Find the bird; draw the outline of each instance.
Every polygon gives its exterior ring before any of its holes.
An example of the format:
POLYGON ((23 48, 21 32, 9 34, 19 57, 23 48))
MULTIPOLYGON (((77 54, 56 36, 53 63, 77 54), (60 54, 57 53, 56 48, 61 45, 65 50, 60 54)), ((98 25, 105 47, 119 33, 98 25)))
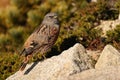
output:
POLYGON ((40 26, 36 28, 33 32, 28 38, 25 42, 23 46, 23 50, 21 51, 20 55, 24 55, 24 59, 23 62, 22 62, 19 70, 22 71, 24 70, 26 66, 29 61, 33 56, 34 55, 40 52, 41 55, 45 58, 47 58, 43 55, 50 50, 55 43, 58 37, 60 30, 59 20, 58 17, 57 13, 50 12, 52 13, 47 13, 44 18, 40 25, 38 25, 40 26))

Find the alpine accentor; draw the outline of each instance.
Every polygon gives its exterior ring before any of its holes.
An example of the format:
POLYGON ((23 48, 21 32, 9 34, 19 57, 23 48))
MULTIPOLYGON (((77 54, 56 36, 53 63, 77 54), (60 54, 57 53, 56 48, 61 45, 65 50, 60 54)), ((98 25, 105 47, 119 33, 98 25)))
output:
POLYGON ((43 21, 39 27, 35 29, 35 31, 29 36, 24 45, 24 48, 20 55, 24 54, 25 56, 25 57, 21 65, 20 69, 21 71, 24 70, 24 69, 26 66, 30 58, 36 53, 41 52, 39 53, 43 55, 44 58, 44 53, 45 53, 52 47, 56 40, 57 40, 60 29, 58 18, 58 15, 55 13, 49 13, 44 17, 43 21))

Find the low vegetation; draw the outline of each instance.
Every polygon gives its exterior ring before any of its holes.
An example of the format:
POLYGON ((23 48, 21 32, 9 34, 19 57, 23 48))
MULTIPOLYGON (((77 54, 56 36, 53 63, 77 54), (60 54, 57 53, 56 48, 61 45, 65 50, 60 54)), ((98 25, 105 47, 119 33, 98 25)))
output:
MULTIPOLYGON (((61 28, 60 34, 56 43, 48 54, 46 54, 47 57, 51 57, 51 56, 60 54, 62 51, 67 49, 72 46, 77 42, 79 42, 85 46, 88 49, 96 50, 101 49, 105 46, 103 45, 110 43, 119 48, 120 43, 120 37, 119 39, 120 31, 120 25, 117 26, 116 29, 112 30, 107 33, 107 38, 105 39, 101 37, 101 29, 95 29, 96 25, 100 25, 100 20, 113 20, 118 18, 118 14, 120 10, 120 5, 119 1, 115 1, 114 5, 110 4, 109 0, 100 0, 96 3, 91 3, 87 2, 87 0, 40 0, 10 0, 10 2, 9 7, 1 10, 0 13, 0 66, 0 80, 3 80, 18 70, 22 60, 22 57, 19 56, 20 51, 22 50, 22 46, 28 37, 33 31, 36 27, 38 27, 42 20, 45 14, 49 12, 54 12, 58 13, 60 22, 61 28), (99 45, 101 46, 96 46, 99 45)), ((41 59, 41 55, 37 55, 39 59, 40 57, 41 59)), ((34 56, 33 61, 37 60, 34 56)))

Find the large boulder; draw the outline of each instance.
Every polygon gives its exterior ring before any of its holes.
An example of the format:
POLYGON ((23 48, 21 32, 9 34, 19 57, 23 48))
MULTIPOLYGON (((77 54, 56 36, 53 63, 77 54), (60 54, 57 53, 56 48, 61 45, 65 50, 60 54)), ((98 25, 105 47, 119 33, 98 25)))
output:
POLYGON ((120 80, 120 75, 119 77, 120 73, 120 66, 115 66, 117 67, 112 66, 111 67, 107 67, 102 69, 92 69, 84 71, 80 73, 75 74, 71 76, 65 78, 62 80, 120 80))
POLYGON ((100 68, 104 68, 108 66, 120 66, 120 54, 114 47, 110 45, 106 45, 99 58, 95 66, 96 69, 100 68))
POLYGON ((80 44, 78 43, 76 44, 72 47, 67 50, 63 51, 60 55, 56 56, 54 56, 51 58, 45 60, 41 62, 38 62, 27 65, 27 66, 23 72, 19 71, 14 74, 5 80, 64 80, 61 78, 65 77, 64 78, 76 73, 81 72, 85 70, 91 69, 92 68, 92 64, 91 59, 87 54, 85 48, 80 44))
MULTIPOLYGON (((119 51, 114 48, 114 47, 110 45, 106 45, 101 54, 95 66, 95 69, 91 69, 75 74, 74 74, 70 76, 63 79, 65 80, 120 80, 120 75, 119 77, 120 73, 120 55, 119 51)), ((95 53, 95 51, 91 52, 94 53, 95 53)), ((90 50, 89 53, 90 55, 90 50)))

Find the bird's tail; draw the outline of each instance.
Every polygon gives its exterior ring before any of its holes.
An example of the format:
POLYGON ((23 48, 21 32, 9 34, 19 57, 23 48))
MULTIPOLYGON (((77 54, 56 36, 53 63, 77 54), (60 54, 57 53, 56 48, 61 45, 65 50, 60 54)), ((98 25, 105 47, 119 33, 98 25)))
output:
POLYGON ((29 60, 32 56, 32 54, 28 55, 26 55, 22 63, 21 64, 20 69, 18 70, 23 71, 24 70, 29 61, 29 60))
POLYGON ((24 70, 29 60, 30 59, 26 57, 28 56, 26 56, 21 64, 20 69, 18 70, 23 71, 24 70))

